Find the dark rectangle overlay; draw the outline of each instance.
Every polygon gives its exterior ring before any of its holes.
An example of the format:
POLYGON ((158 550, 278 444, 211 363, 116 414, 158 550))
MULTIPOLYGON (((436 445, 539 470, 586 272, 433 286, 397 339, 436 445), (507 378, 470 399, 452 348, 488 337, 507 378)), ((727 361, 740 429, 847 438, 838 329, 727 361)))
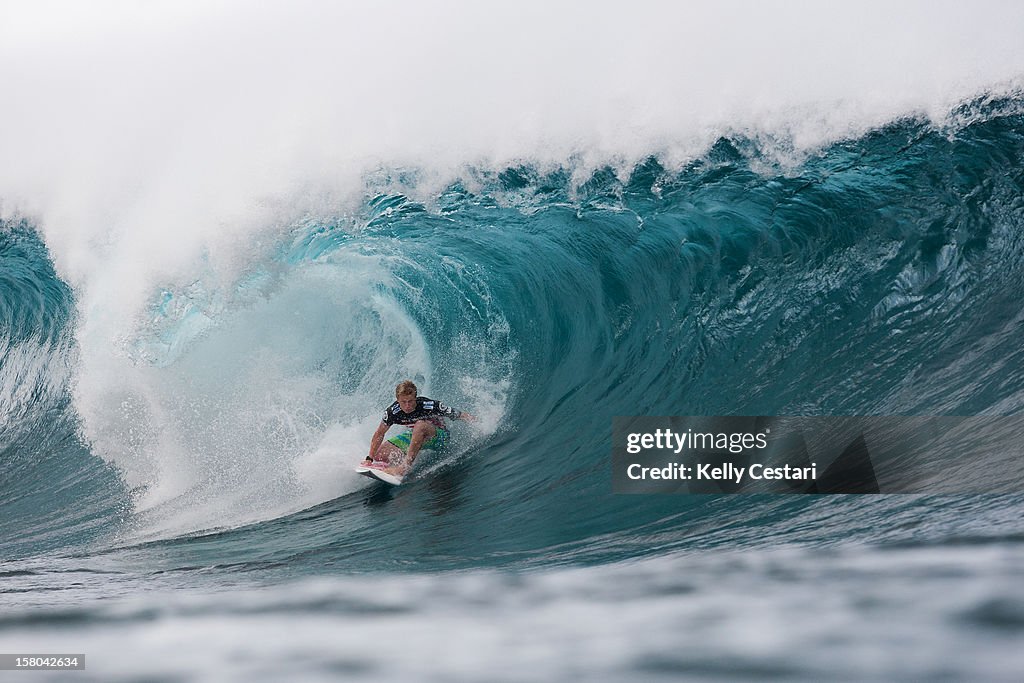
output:
POLYGON ((789 416, 663 416, 615 417, 613 421, 612 477, 614 493, 1017 493, 1024 492, 1024 416, 918 417, 888 416, 799 417, 789 416))
POLYGON ((0 670, 7 671, 17 671, 21 670, 29 671, 85 670, 85 654, 34 654, 0 653, 0 670))

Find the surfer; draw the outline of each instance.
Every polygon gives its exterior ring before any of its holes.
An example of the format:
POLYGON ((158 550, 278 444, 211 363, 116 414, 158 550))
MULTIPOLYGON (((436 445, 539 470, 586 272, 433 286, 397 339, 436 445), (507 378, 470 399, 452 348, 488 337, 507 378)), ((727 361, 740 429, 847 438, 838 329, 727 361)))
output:
POLYGON ((452 408, 432 399, 418 396, 417 386, 407 379, 396 386, 396 401, 385 410, 381 423, 372 437, 369 452, 364 464, 376 461, 389 463, 388 472, 402 476, 408 471, 421 448, 439 449, 448 439, 448 431, 445 418, 475 421, 475 416, 452 408), (391 425, 412 426, 411 430, 401 433, 385 442, 383 438, 391 425))

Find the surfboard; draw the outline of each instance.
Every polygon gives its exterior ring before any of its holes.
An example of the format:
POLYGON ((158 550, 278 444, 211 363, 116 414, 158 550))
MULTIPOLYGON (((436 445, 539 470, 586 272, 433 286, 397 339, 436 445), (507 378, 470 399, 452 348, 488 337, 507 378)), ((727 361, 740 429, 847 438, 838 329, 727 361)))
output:
POLYGON ((385 471, 386 464, 375 461, 367 464, 361 462, 355 469, 355 472, 363 475, 394 486, 400 485, 405 478, 385 471))

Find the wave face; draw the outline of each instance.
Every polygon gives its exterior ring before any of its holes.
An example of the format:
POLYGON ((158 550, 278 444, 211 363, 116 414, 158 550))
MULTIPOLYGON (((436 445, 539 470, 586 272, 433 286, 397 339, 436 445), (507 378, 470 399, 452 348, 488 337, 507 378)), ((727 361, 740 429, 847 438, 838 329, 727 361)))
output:
POLYGON ((795 167, 780 166, 773 148, 746 138, 721 139, 702 157, 672 171, 654 156, 623 174, 604 167, 579 184, 570 169, 519 165, 494 172, 479 169, 424 200, 412 199, 422 185, 416 171, 369 178, 366 197, 355 212, 296 221, 227 284, 204 260, 191 283, 153 290, 130 335, 102 352, 76 322, 71 290, 56 277, 45 248, 28 225, 9 223, 3 229, 3 373, 5 549, 19 553, 96 541, 98 531, 116 545, 188 538, 187 549, 222 563, 245 547, 262 547, 262 561, 329 563, 355 571, 401 566, 427 570, 479 564, 605 562, 635 557, 657 536, 660 548, 876 537, 875 516, 928 502, 864 501, 843 524, 793 525, 823 505, 802 499, 613 497, 608 492, 611 417, 631 414, 1011 414, 1024 401, 1019 301, 1024 293, 1023 117, 1021 99, 1005 98, 964 105, 945 128, 911 118, 829 147, 795 167), (414 483, 393 496, 370 488, 351 471, 398 379, 416 379, 422 392, 481 415, 477 426, 456 425, 456 447, 422 462, 414 483), (358 510, 408 499, 411 510, 382 519, 358 510))
POLYGON ((47 250, 33 230, 25 224, 0 222, 0 511, 0 534, 5 555, 41 551, 89 542, 98 537, 108 536, 130 504, 115 471, 90 452, 79 436, 78 421, 70 399, 69 385, 76 357, 70 333, 74 318, 74 302, 71 291, 55 274, 47 250))

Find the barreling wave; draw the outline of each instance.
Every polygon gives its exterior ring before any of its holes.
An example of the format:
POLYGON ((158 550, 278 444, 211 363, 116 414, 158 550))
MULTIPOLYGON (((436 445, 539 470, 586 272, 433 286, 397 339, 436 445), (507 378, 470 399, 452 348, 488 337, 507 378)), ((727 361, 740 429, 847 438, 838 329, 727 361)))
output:
MULTIPOLYGON (((607 464, 612 416, 643 414, 1008 414, 1024 405, 1020 302, 1024 293, 1024 102, 1017 96, 965 105, 942 126, 910 117, 790 162, 778 140, 723 137, 706 154, 680 167, 656 156, 628 169, 602 167, 579 183, 576 168, 524 163, 497 170, 478 168, 425 199, 415 170, 368 179, 366 199, 356 210, 295 221, 238 278, 226 283, 209 262, 196 264, 193 279, 149 293, 149 305, 95 384, 92 370, 72 387, 66 369, 77 367, 72 294, 55 276, 40 242, 27 227, 5 226, 1 259, 21 263, 22 275, 4 280, 4 464, 0 506, 43 505, 73 480, 113 499, 133 501, 128 519, 68 496, 64 526, 70 531, 89 524, 114 532, 114 544, 156 541, 203 556, 211 563, 230 564, 247 548, 261 547, 261 566, 307 561, 347 568, 460 566, 472 563, 606 561, 671 547, 858 538, 878 520, 928 502, 882 499, 843 503, 844 521, 799 522, 823 514, 815 501, 800 499, 611 497, 607 464), (483 416, 479 428, 458 427, 455 450, 426 460, 414 482, 394 493, 367 489, 350 471, 397 379, 416 379, 423 392, 483 416), (38 495, 23 497, 25 463, 45 451, 53 460, 28 466, 38 495), (392 503, 402 514, 366 516, 365 508, 392 503)), ((82 543, 95 537, 66 531, 62 543, 82 543)))

